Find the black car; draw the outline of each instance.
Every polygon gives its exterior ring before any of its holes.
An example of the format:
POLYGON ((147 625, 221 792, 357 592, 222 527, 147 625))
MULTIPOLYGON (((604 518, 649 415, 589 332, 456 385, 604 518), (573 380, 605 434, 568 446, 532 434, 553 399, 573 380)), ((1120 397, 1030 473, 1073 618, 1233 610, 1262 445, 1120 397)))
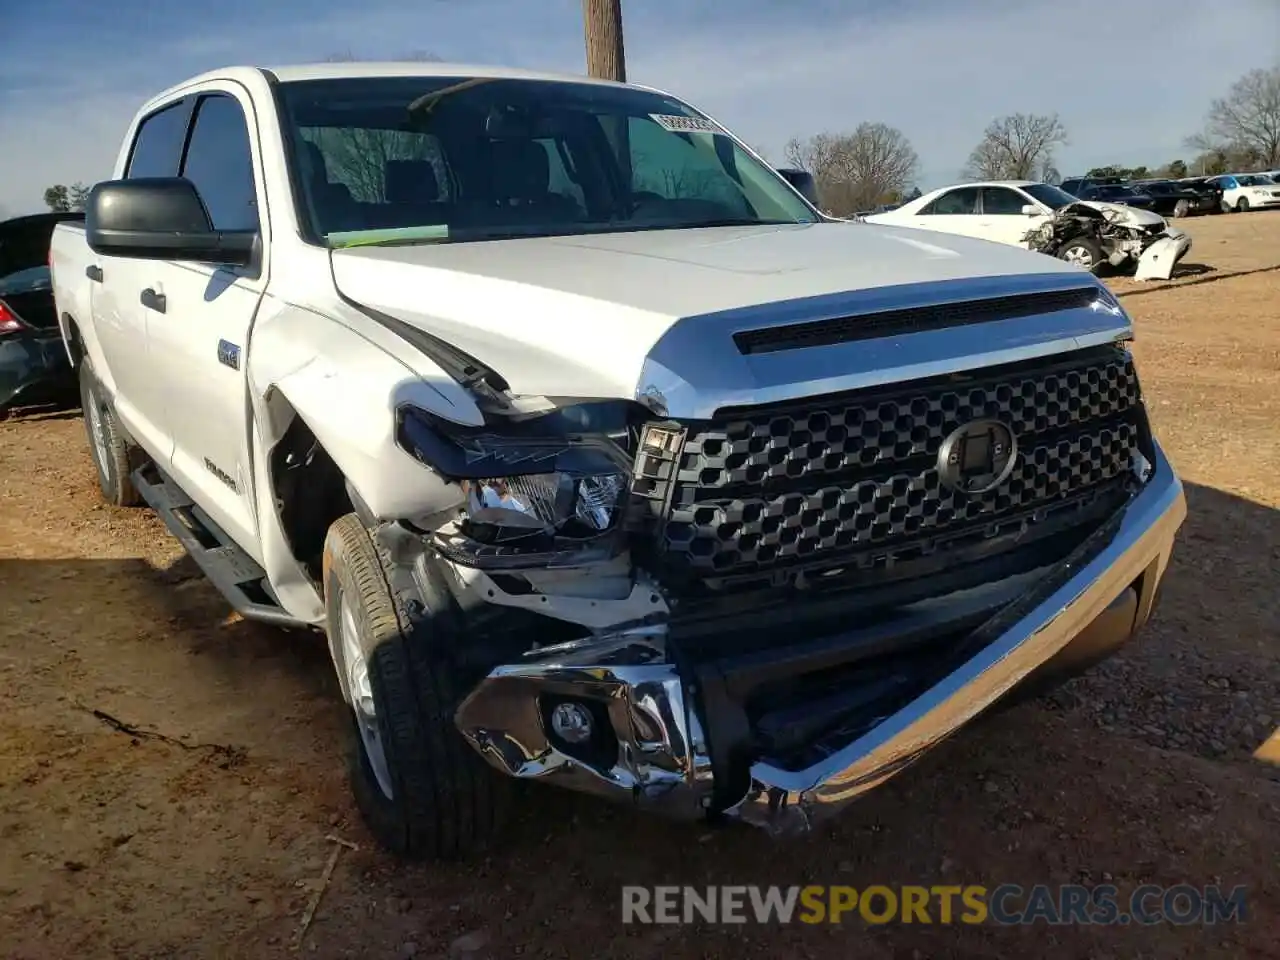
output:
POLYGON ((1216 193, 1208 189, 1197 189, 1185 184, 1168 180, 1154 180, 1134 184, 1132 189, 1152 197, 1153 203, 1150 209, 1164 216, 1180 217, 1189 215, 1220 212, 1221 192, 1216 193))
POLYGON ((78 395, 76 381, 60 334, 52 291, 48 257, 51 235, 56 223, 84 218, 80 213, 51 213, 20 217, 0 222, 0 419, 6 417, 12 407, 69 401, 78 395))
POLYGON ((1220 183, 1210 177, 1200 177, 1196 178, 1186 178, 1175 181, 1178 186, 1193 189, 1210 195, 1214 206, 1211 212, 1220 213, 1225 212, 1223 205, 1224 190, 1220 183))
POLYGON ((1154 197, 1138 192, 1133 187, 1123 183, 1111 183, 1109 184, 1093 184, 1080 187, 1074 194, 1081 200, 1107 202, 1151 210, 1155 205, 1154 197))
POLYGON ((1081 192, 1092 187, 1118 185, 1125 183, 1121 178, 1113 176, 1104 176, 1100 177, 1076 177, 1064 179, 1060 188, 1073 196, 1083 199, 1081 192))

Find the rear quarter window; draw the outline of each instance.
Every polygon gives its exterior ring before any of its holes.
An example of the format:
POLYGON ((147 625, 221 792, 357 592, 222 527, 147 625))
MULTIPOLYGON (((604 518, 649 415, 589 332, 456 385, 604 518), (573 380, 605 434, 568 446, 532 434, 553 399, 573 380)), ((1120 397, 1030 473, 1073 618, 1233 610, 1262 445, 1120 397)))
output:
POLYGON ((161 177, 177 176, 187 127, 188 105, 184 100, 148 115, 139 127, 131 151, 125 174, 126 178, 161 177))

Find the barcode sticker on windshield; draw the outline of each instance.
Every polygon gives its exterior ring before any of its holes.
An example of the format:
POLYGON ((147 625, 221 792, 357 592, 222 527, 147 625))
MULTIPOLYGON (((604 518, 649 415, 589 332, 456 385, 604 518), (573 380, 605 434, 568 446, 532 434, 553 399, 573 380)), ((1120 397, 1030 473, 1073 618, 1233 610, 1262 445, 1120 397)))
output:
POLYGON ((680 133, 690 133, 694 132, 709 133, 720 133, 724 132, 718 126, 705 118, 671 115, 650 114, 651 119, 668 131, 680 133))

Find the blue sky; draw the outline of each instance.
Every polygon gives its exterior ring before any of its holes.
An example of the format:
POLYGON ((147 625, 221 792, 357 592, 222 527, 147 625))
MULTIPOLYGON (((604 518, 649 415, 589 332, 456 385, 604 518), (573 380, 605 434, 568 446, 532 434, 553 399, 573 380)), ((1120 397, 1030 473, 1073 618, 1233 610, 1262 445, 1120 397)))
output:
MULTIPOLYGON (((1275 0, 1123 0, 737 0, 712 4, 685 0, 624 0, 629 78, 674 92, 707 111, 778 162, 789 136, 850 129, 863 120, 880 120, 904 129, 921 156, 923 187, 952 181, 991 117, 1016 111, 1060 113, 1072 138, 1057 159, 1064 174, 1101 163, 1160 163, 1188 154, 1181 141, 1198 127, 1209 101, 1245 71, 1280 57, 1280 3, 1275 0)), ((271 65, 311 61, 347 51, 366 59, 392 59, 425 50, 450 60, 583 72, 581 0, 229 0, 197 5, 169 0, 45 0, 40 4, 0 1, 0 216, 36 211, 46 184, 108 178, 125 126, 140 102, 172 83, 211 68, 236 63, 271 65)))

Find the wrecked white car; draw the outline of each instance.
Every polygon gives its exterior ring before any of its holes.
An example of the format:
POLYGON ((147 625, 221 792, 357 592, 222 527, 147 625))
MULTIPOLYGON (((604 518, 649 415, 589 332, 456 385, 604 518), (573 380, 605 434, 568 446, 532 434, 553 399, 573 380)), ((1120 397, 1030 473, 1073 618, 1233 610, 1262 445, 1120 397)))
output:
POLYGON ((1048 220, 1027 232, 1023 239, 1030 249, 1066 260, 1094 272, 1106 265, 1116 269, 1133 270, 1136 280, 1169 279, 1175 266, 1191 248, 1191 238, 1182 231, 1171 228, 1162 217, 1149 211, 1121 205, 1087 201, 1079 201, 1062 207, 1048 220))
POLYGON ((1134 207, 1100 201, 1082 201, 1053 185, 1030 181, 993 181, 955 185, 934 190, 892 211, 866 216, 864 222, 949 233, 1031 248, 1095 271, 1108 264, 1118 269, 1135 270, 1139 279, 1169 279, 1174 267, 1191 248, 1191 237, 1173 228, 1159 215, 1134 207))
POLYGON ((91 191, 84 226, 59 225, 50 250, 58 321, 81 386, 91 456, 109 503, 151 506, 243 617, 324 632, 351 722, 350 783, 366 823, 383 846, 407 856, 459 856, 495 836, 515 781, 547 782, 675 816, 802 830, 898 772, 986 709, 1078 670, 1126 642, 1150 617, 1185 507, 1180 482, 1150 432, 1123 306, 1097 279, 1057 259, 970 239, 830 221, 736 138, 682 100, 651 90, 572 77, 428 64, 339 64, 208 73, 152 99, 127 131, 114 176, 91 191))

